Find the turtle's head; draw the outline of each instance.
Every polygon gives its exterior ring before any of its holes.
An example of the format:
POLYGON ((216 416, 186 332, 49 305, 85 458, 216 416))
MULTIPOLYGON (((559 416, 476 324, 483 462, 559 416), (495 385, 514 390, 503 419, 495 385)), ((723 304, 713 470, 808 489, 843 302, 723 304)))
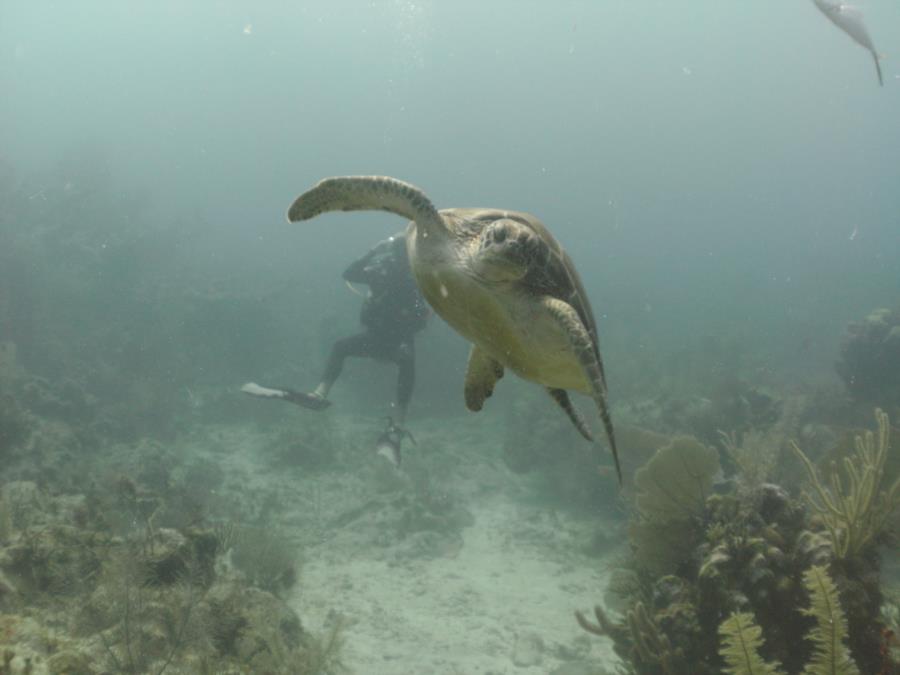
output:
POLYGON ((472 256, 472 268, 474 273, 484 280, 497 283, 518 281, 526 276, 530 269, 546 262, 547 247, 526 224, 511 218, 499 218, 484 227, 476 241, 477 247, 472 256))

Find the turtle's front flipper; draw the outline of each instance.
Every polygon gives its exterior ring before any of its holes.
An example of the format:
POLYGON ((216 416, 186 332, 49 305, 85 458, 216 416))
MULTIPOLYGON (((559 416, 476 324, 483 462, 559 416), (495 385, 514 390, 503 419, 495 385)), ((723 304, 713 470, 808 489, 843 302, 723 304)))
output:
POLYGON ((466 406, 471 411, 480 411, 485 400, 492 395, 495 384, 503 375, 504 371, 502 365, 477 346, 473 345, 470 352, 465 379, 464 391, 466 406))
POLYGON ((394 178, 379 176, 344 176, 325 179, 295 199, 288 211, 287 216, 289 222, 308 220, 320 214, 334 211, 384 210, 414 221, 425 230, 437 229, 443 231, 447 229, 440 215, 423 191, 412 185, 394 178))
POLYGON ((608 407, 607 396, 602 363, 599 356, 599 352, 575 309, 567 303, 555 297, 545 297, 541 303, 555 320, 566 336, 585 374, 591 393, 602 419, 613 457, 619 482, 621 485, 622 477, 613 427, 608 407))
POLYGON ((586 440, 593 442, 593 436, 588 426, 582 416, 574 406, 571 401, 565 389, 553 388, 548 387, 547 390, 550 395, 559 405, 565 412, 579 432, 586 440))

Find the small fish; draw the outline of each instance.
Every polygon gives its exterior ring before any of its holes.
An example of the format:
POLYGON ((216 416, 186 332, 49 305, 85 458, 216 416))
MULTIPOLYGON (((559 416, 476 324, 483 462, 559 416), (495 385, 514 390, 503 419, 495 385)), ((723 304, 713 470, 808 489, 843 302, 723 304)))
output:
POLYGON ((848 237, 849 241, 854 241, 858 235, 859 231, 858 226, 854 226, 854 227, 851 233, 848 237))
POLYGON ((849 35, 852 39, 871 53, 875 63, 879 84, 883 87, 883 78, 878 55, 864 22, 862 12, 855 6, 831 0, 813 0, 818 9, 839 28, 849 35))

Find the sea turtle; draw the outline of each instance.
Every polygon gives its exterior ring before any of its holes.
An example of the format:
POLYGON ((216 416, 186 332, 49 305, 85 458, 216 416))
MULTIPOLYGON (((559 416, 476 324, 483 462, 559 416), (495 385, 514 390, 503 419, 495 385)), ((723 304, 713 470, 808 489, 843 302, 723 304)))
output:
POLYGON ((394 178, 377 176, 350 176, 325 179, 293 201, 286 216, 290 222, 304 221, 329 211, 384 210, 410 219, 406 239, 411 268, 424 297, 441 317, 472 344, 464 384, 465 403, 472 412, 480 410, 507 367, 524 379, 542 384, 584 437, 592 442, 591 431, 568 397, 568 388, 592 396, 602 418, 620 483, 621 473, 613 428, 607 404, 607 390, 594 318, 588 299, 572 261, 548 229, 533 214, 488 208, 451 208, 438 211, 420 188, 394 178))

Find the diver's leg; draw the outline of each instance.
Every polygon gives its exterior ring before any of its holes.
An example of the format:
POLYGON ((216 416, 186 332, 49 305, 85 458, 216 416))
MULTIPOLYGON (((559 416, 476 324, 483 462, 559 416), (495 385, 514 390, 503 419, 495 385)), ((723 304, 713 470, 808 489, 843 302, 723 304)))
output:
POLYGON ((392 407, 392 413, 388 420, 387 427, 376 442, 376 450, 378 455, 386 457, 395 466, 399 466, 401 459, 401 445, 404 438, 408 438, 414 443, 414 439, 409 431, 404 428, 408 408, 412 395, 415 377, 414 360, 414 344, 412 336, 399 340, 393 344, 384 342, 380 345, 384 350, 383 354, 398 366, 398 375, 396 397, 392 407))
POLYGON ((394 353, 394 361, 398 367, 398 375, 396 395, 393 418, 396 425, 400 427, 404 427, 409 404, 411 400, 415 382, 415 354, 413 338, 409 337, 399 344, 394 353))
POLYGON ((323 374, 322 380, 313 392, 308 393, 286 388, 275 388, 263 387, 254 383, 247 383, 242 387, 242 391, 256 397, 284 400, 312 410, 320 411, 330 406, 327 396, 332 386, 342 371, 343 363, 348 356, 369 356, 372 349, 370 337, 366 332, 335 341, 323 374))
POLYGON ((371 344, 371 338, 368 333, 364 332, 337 340, 332 347, 322 378, 312 395, 322 399, 326 399, 332 387, 342 372, 344 361, 347 357, 362 357, 369 356, 372 349, 371 344))
POLYGON ((306 408, 319 411, 324 409, 330 406, 330 402, 317 394, 300 392, 286 387, 274 388, 261 386, 252 382, 248 382, 241 387, 241 391, 249 395, 259 398, 278 399, 293 403, 306 408))

